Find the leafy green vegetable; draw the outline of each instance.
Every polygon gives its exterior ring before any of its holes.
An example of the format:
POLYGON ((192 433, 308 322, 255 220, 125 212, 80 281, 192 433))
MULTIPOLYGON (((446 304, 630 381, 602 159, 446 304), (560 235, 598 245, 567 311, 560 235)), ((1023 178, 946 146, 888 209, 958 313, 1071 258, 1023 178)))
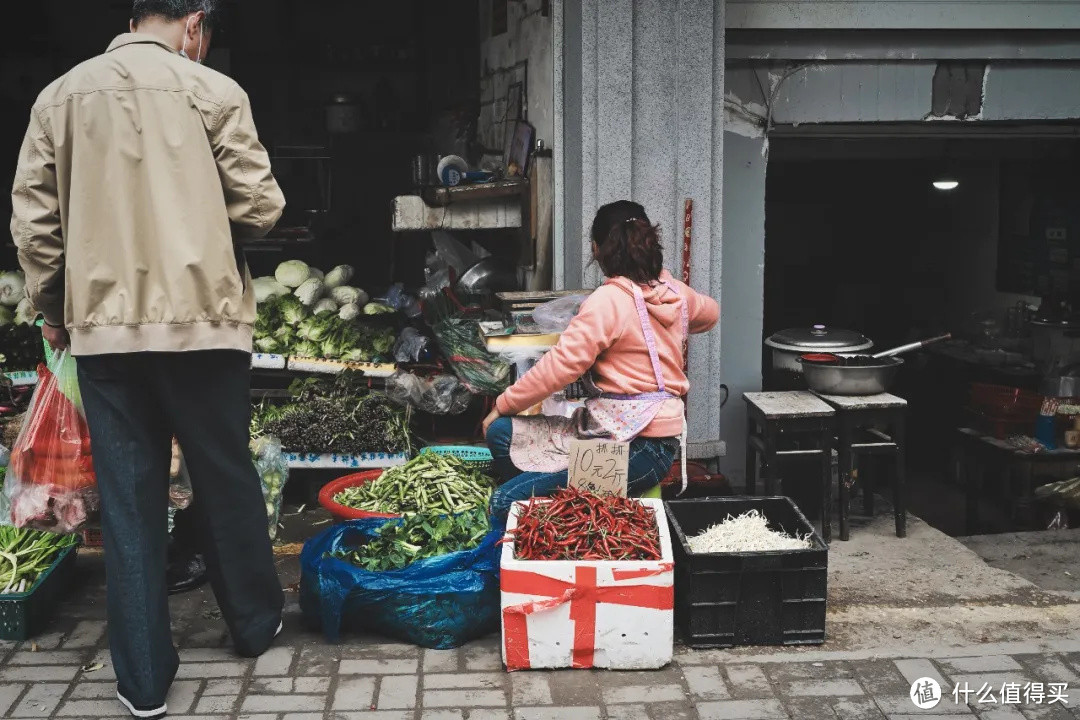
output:
POLYGON ((275 272, 275 279, 280 283, 288 288, 297 288, 311 277, 311 269, 307 264, 299 260, 290 260, 284 262, 279 265, 275 272))
POLYGON ((491 529, 486 510, 478 509, 469 512, 447 516, 425 515, 414 515, 397 522, 391 522, 382 528, 376 538, 356 550, 339 552, 336 556, 367 570, 377 572, 401 569, 419 560, 476 548, 491 529))
POLYGON ((17 593, 28 591, 42 574, 47 570, 64 549, 76 544, 78 538, 73 535, 62 536, 34 530, 18 529, 8 526, 0 526, 0 594, 17 593))
POLYGON ((389 469, 373 481, 349 488, 335 495, 334 501, 344 506, 368 511, 392 514, 432 513, 461 513, 477 508, 486 508, 490 500, 493 484, 490 478, 471 468, 457 457, 446 457, 432 453, 423 453, 404 465, 389 469))

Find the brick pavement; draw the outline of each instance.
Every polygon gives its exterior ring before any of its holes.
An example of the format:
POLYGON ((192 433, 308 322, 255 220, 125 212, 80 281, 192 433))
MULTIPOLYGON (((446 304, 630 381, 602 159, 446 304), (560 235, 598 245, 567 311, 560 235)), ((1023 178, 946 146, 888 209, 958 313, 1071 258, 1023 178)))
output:
MULTIPOLYGON (((731 653, 678 648, 674 664, 657 672, 580 671, 504 673, 495 636, 452 651, 423 650, 412 646, 357 639, 336 647, 303 630, 294 612, 278 645, 259 660, 242 660, 231 653, 219 620, 206 617, 177 633, 183 662, 169 701, 172 718, 245 718, 249 720, 595 720, 775 720, 894 720, 978 718, 987 720, 1074 720, 1080 716, 1080 643, 1057 652, 992 654, 972 648, 962 657, 928 659, 916 657, 863 658, 819 651, 809 659, 793 652, 743 658, 731 653), (1068 683, 1075 698, 1069 704, 1012 706, 981 704, 955 705, 949 695, 933 710, 919 711, 908 698, 912 680, 924 677, 936 679, 947 693, 959 682, 977 690, 984 683, 1068 683)), ((0 645, 0 715, 17 718, 76 718, 91 720, 120 717, 106 648, 105 627, 101 620, 73 618, 33 643, 0 645)))

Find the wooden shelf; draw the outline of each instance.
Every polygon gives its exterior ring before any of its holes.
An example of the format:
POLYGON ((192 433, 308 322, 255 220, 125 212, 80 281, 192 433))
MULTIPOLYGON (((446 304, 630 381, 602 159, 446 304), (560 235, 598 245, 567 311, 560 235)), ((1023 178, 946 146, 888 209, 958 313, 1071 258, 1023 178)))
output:
POLYGON ((395 232, 409 231, 522 229, 528 227, 529 197, 529 182, 520 180, 426 189, 421 196, 414 195, 398 196, 394 201, 392 228, 395 232))

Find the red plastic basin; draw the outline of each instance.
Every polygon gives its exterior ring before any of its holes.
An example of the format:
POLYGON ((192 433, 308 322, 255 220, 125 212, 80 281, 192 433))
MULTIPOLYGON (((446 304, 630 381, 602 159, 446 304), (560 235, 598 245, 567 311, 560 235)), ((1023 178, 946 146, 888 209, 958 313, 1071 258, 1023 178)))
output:
POLYGON ((320 490, 318 497, 319 504, 330 512, 336 521, 376 518, 385 518, 389 519, 402 517, 400 515, 371 512, 352 508, 344 506, 334 501, 334 497, 339 493, 348 488, 359 486, 376 479, 382 475, 383 470, 371 470, 345 476, 329 483, 320 490))

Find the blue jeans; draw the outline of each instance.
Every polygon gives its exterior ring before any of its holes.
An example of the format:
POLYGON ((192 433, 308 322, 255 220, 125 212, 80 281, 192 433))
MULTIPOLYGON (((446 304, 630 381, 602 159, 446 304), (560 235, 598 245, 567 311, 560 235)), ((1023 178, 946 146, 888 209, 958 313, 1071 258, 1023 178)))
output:
POLYGON ((229 351, 198 351, 183 353, 138 353, 78 357, 79 382, 88 422, 101 505, 106 576, 109 644, 120 691, 136 705, 156 706, 164 702, 179 663, 173 643, 166 583, 168 481, 172 436, 179 438, 189 470, 195 496, 188 512, 193 514, 213 590, 237 652, 247 657, 263 653, 272 642, 282 614, 284 595, 276 571, 260 483, 249 452, 250 394, 250 355, 229 351))
MULTIPOLYGON (((505 520, 513 503, 531 498, 549 496, 559 489, 568 485, 568 474, 566 470, 552 473, 523 472, 514 465, 510 457, 510 449, 513 437, 512 418, 502 417, 492 423, 488 430, 486 439, 493 456, 493 467, 503 484, 494 492, 491 502, 491 512, 494 517, 505 520)), ((678 443, 671 439, 648 438, 640 437, 631 442, 628 466, 628 494, 632 496, 640 495, 659 484, 670 471, 678 443)))

